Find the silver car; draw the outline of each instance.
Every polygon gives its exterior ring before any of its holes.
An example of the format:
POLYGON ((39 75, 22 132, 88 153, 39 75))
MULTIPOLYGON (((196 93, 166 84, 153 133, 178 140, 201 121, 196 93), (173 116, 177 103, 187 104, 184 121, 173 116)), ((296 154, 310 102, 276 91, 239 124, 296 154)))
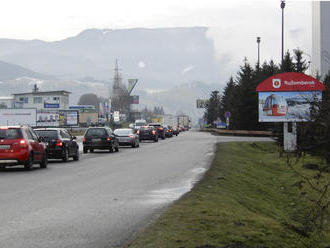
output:
POLYGON ((119 128, 114 131, 114 133, 118 140, 120 146, 130 146, 134 148, 135 147, 139 147, 139 136, 135 130, 130 128, 119 128))

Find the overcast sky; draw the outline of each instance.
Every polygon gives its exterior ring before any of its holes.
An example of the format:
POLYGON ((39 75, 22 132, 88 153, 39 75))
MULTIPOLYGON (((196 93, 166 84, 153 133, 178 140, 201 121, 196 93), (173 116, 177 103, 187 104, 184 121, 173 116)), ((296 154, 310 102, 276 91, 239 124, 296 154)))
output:
MULTIPOLYGON (((0 0, 0 38, 29 39, 39 39, 49 41, 59 40, 76 35, 83 30, 88 28, 111 29, 116 29, 142 27, 146 28, 204 26, 210 27, 208 37, 213 40, 217 53, 217 58, 226 63, 226 67, 223 71, 232 71, 233 66, 241 63, 243 53, 247 56, 252 63, 256 63, 256 37, 261 36, 261 60, 273 58, 276 62, 280 56, 281 42, 281 17, 280 0, 252 1, 242 0, 137 0, 10 0, 0 0)), ((285 11, 285 49, 293 49, 298 47, 304 50, 307 54, 311 54, 311 1, 297 1, 287 0, 285 11)))

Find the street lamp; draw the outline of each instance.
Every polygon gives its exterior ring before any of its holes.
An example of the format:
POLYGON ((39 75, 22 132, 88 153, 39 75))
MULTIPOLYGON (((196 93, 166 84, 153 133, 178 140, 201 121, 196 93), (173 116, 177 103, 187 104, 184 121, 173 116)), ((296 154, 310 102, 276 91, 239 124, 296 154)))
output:
POLYGON ((282 64, 283 66, 284 52, 284 15, 285 1, 283 0, 281 0, 281 4, 280 6, 282 10, 282 55, 281 53, 282 64))
POLYGON ((258 51, 258 61, 257 66, 259 69, 260 63, 260 44, 261 38, 259 37, 257 37, 258 51))

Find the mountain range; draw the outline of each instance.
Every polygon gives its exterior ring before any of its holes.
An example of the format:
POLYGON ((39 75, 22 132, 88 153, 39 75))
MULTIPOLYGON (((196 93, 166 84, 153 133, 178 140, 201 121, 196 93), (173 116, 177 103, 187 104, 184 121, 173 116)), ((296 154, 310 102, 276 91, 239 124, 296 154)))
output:
POLYGON ((73 37, 58 41, 48 42, 37 40, 22 40, 0 39, 0 87, 2 95, 26 91, 31 91, 33 84, 37 84, 41 90, 67 90, 72 92, 71 104, 75 104, 81 94, 93 92, 107 98, 114 72, 115 61, 118 61, 120 72, 125 83, 128 78, 138 78, 139 82, 133 94, 140 94, 140 106, 163 106, 168 113, 174 113, 181 111, 189 114, 195 111, 195 98, 207 98, 213 87, 220 88, 220 65, 215 56, 215 52, 212 41, 208 39, 206 35, 208 28, 204 27, 186 28, 136 29, 111 30, 107 29, 88 29, 73 37))

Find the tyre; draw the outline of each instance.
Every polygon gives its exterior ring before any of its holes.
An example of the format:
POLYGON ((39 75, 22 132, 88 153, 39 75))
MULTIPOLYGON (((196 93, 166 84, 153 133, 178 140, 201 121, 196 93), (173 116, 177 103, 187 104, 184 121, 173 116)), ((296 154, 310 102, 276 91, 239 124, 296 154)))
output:
POLYGON ((87 148, 83 148, 83 153, 86 153, 84 154, 88 153, 88 149, 87 148))
POLYGON ((31 153, 28 158, 25 162, 24 164, 24 168, 27 170, 31 170, 33 166, 33 154, 31 153))
POLYGON ((79 147, 78 149, 77 147, 75 155, 73 156, 73 160, 76 161, 78 161, 80 157, 79 151, 79 147))
POLYGON ((47 152, 46 154, 45 152, 43 159, 40 163, 40 168, 47 168, 48 162, 47 152))
POLYGON ((118 152, 119 152, 119 146, 118 144, 115 148, 115 151, 118 152))
POLYGON ((90 149, 90 152, 93 153, 94 151, 94 149, 90 149))
POLYGON ((63 162, 67 162, 69 159, 69 152, 67 148, 66 150, 65 148, 64 153, 62 160, 63 162))
POLYGON ((114 149, 113 150, 113 145, 111 145, 109 149, 109 152, 112 153, 113 153, 114 149))

